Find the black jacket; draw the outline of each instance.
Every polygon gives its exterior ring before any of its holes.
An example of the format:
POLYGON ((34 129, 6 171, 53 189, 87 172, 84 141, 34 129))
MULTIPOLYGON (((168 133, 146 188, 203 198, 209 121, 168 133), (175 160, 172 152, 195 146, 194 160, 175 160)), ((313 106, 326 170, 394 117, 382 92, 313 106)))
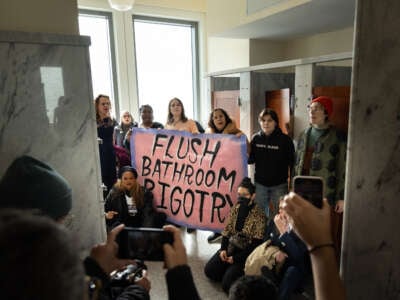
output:
POLYGON ((292 170, 294 162, 294 154, 295 154, 293 142, 289 136, 285 134, 277 127, 268 137, 261 131, 258 132, 253 136, 250 144, 251 150, 248 162, 250 164, 255 163, 255 182, 268 187, 287 183, 288 177, 288 169, 292 170))
POLYGON ((309 261, 307 248, 303 241, 297 236, 293 230, 292 230, 281 235, 278 230, 275 224, 274 225, 274 220, 270 220, 267 227, 266 231, 266 235, 265 239, 271 239, 271 245, 279 247, 280 249, 288 255, 285 262, 283 269, 284 270, 291 266, 295 266, 305 276, 309 271, 309 261))
POLYGON ((144 207, 137 207, 137 214, 134 216, 130 216, 128 210, 128 206, 125 197, 125 192, 119 189, 114 186, 106 198, 105 203, 105 212, 111 211, 115 211, 119 213, 110 220, 106 220, 107 226, 110 229, 122 223, 130 227, 161 227, 165 224, 166 217, 165 213, 157 212, 153 207, 153 196, 152 192, 145 190, 144 193, 144 207))
POLYGON ((174 300, 196 300, 200 299, 199 295, 193 280, 192 274, 190 268, 186 264, 181 266, 177 266, 171 269, 166 273, 166 277, 168 292, 169 299, 174 300))
POLYGON ((117 287, 112 286, 109 276, 103 271, 96 261, 89 257, 84 260, 85 273, 90 277, 91 281, 90 285, 92 286, 94 282, 99 281, 98 288, 100 288, 96 291, 91 291, 90 294, 97 294, 97 299, 100 300, 149 300, 150 298, 149 294, 146 289, 139 285, 135 284, 131 284, 123 288, 117 287))

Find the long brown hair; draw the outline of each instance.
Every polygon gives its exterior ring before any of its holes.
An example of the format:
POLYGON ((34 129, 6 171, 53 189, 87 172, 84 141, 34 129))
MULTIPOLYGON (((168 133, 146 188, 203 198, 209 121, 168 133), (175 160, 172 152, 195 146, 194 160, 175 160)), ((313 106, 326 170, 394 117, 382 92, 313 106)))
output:
MULTIPOLYGON (((94 103, 95 101, 96 120, 97 124, 103 123, 102 122, 102 120, 100 116, 98 108, 100 101, 100 100, 102 97, 108 99, 110 102, 110 100, 109 96, 101 94, 100 94, 95 98, 94 103)), ((110 105, 111 107, 111 102, 110 105)), ((110 118, 111 120, 111 117, 110 118)))
POLYGON ((173 124, 174 120, 173 116, 171 112, 170 107, 173 101, 175 101, 179 102, 182 108, 181 119, 181 120, 184 124, 188 119, 185 114, 185 112, 183 104, 181 100, 175 97, 169 101, 168 107, 168 111, 167 124, 173 124))
MULTIPOLYGON (((137 207, 141 209, 144 205, 144 189, 135 179, 135 182, 131 189, 129 191, 131 196, 135 202, 137 207)), ((118 179, 114 186, 121 192, 124 192, 125 190, 121 185, 121 179, 118 179)))
POLYGON ((220 108, 214 108, 210 114, 208 122, 209 129, 210 128, 216 133, 220 132, 219 131, 216 127, 214 123, 213 117, 215 112, 219 111, 224 115, 226 123, 224 128, 220 131, 222 132, 226 127, 229 123, 232 123, 232 119, 230 118, 228 114, 224 109, 220 108))

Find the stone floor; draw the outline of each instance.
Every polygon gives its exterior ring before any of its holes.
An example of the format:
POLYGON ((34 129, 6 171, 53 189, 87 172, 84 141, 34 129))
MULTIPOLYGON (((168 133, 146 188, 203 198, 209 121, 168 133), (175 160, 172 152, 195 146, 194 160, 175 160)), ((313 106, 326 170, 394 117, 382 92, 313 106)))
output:
MULTIPOLYGON (((219 249, 220 245, 219 243, 208 244, 207 238, 212 232, 197 230, 192 233, 186 233, 185 228, 181 228, 182 234, 182 238, 186 247, 189 262, 196 285, 201 298, 205 300, 210 299, 216 300, 223 299, 227 299, 226 295, 223 291, 219 284, 209 281, 205 276, 203 270, 205 264, 212 255, 219 249)), ((163 262, 146 262, 152 286, 150 293, 151 299, 168 299, 165 277, 166 270, 163 267, 163 262)))
MULTIPOLYGON (((204 266, 209 259, 220 247, 220 243, 208 243, 207 238, 212 232, 197 230, 190 234, 186 232, 186 228, 181 228, 182 238, 186 247, 189 262, 196 285, 201 298, 204 300, 212 299, 213 300, 220 300, 227 299, 227 295, 223 291, 220 285, 207 279, 203 272, 204 266)), ((152 286, 150 293, 151 299, 155 300, 162 299, 168 299, 168 295, 166 286, 165 277, 166 270, 163 267, 163 262, 145 262, 148 267, 148 272, 152 286)), ((313 292, 312 281, 306 289, 307 293, 303 294, 293 295, 292 300, 314 299, 313 292)))

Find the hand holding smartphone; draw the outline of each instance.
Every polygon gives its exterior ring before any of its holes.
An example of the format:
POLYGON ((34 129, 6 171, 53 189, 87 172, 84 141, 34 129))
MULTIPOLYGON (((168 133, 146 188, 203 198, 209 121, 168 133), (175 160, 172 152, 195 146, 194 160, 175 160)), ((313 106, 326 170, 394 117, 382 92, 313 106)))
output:
POLYGON ((324 192, 324 182, 322 177, 308 176, 295 176, 293 185, 294 187, 294 192, 299 195, 306 200, 310 202, 315 206, 322 209, 322 204, 324 192))
POLYGON ((173 242, 173 233, 157 228, 139 228, 125 227, 119 234, 117 237, 117 242, 119 246, 118 255, 119 258, 139 259, 146 261, 163 261, 164 259, 163 244, 167 243, 172 244, 173 242))

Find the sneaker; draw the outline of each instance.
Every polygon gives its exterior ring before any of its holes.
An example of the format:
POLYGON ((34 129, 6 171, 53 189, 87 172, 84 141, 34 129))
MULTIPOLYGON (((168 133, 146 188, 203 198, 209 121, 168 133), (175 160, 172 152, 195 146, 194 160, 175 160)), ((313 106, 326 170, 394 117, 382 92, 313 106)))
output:
POLYGON ((191 228, 187 228, 186 232, 187 230, 187 233, 192 233, 197 229, 191 228))
POLYGON ((214 233, 209 236, 208 237, 207 239, 209 243, 217 242, 221 240, 222 239, 222 235, 219 233, 216 232, 214 233))

